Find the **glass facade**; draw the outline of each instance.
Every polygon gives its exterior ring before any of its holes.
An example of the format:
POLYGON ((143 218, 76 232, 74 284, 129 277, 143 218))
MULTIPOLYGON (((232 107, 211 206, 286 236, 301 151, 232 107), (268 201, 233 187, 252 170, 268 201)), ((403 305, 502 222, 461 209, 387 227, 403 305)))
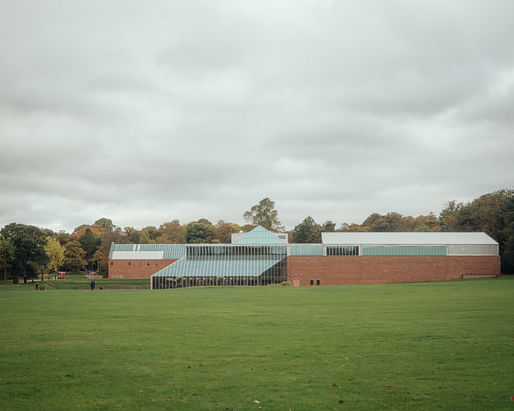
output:
POLYGON ((167 288, 178 288, 194 286, 264 285, 287 281, 287 245, 186 245, 186 255, 178 261, 166 267, 152 276, 152 288, 156 289, 167 288))

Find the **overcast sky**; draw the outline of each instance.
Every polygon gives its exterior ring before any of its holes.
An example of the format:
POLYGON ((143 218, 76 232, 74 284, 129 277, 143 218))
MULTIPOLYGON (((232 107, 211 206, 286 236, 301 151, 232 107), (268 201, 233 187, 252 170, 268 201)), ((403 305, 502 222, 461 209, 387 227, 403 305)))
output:
POLYGON ((514 188, 514 1, 458 1, 226 1, 60 1, 0 0, 0 227, 15 221, 65 231, 105 216, 119 226, 145 227, 178 218, 183 223, 202 218, 245 223, 242 214, 265 196, 274 200, 282 222, 289 230, 310 214, 317 221, 362 222, 370 213, 396 211, 406 215, 438 214, 448 200, 468 201, 496 189, 514 188))

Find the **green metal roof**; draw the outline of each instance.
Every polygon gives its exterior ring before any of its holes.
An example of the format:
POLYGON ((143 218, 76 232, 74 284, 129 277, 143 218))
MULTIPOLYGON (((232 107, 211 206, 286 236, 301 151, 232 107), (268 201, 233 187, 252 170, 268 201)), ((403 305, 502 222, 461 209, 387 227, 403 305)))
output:
POLYGON ((257 226, 237 241, 236 240, 235 244, 284 244, 285 242, 280 239, 274 234, 261 226, 257 226))
POLYGON ((152 277, 230 277, 234 276, 257 277, 281 261, 285 257, 272 257, 268 256, 258 257, 249 257, 245 256, 236 258, 232 257, 217 258, 207 257, 195 257, 193 258, 185 257, 155 273, 152 277))
POLYGON ((362 246, 362 256, 446 256, 446 246, 440 246, 431 245, 427 246, 362 246))

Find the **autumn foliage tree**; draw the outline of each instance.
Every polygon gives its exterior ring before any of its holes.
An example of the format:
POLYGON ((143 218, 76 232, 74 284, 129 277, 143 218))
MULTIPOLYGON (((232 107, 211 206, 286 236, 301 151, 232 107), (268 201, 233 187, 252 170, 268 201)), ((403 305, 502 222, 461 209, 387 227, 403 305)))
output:
POLYGON ((233 233, 238 233, 242 229, 238 224, 226 222, 220 219, 216 225, 216 238, 219 243, 223 243, 227 244, 231 243, 231 238, 233 233))
POLYGON ((179 220, 176 219, 171 221, 161 224, 158 230, 160 234, 159 240, 163 243, 169 243, 178 244, 185 243, 186 228, 180 224, 179 220))
POLYGON ((49 259, 46 269, 51 273, 59 271, 62 266, 64 262, 64 253, 65 249, 61 245, 58 240, 52 237, 47 237, 47 241, 44 247, 46 253, 49 259))

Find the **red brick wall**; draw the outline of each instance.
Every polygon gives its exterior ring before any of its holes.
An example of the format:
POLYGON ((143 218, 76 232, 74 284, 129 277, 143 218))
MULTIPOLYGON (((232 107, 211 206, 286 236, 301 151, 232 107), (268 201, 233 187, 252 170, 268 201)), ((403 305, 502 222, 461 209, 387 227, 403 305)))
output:
MULTIPOLYGON (((315 257, 295 256, 288 258, 288 280, 294 282, 298 281, 301 286, 310 285, 310 280, 320 280, 320 285, 372 284, 385 283, 432 281, 442 281, 462 278, 462 274, 477 274, 500 275, 500 260, 499 256, 471 257, 371 257, 348 256, 340 257, 315 257)), ((165 260, 109 260, 109 278, 147 278, 156 272, 176 261, 175 258, 165 260)))
POLYGON ((177 260, 178 259, 140 260, 113 260, 109 259, 108 276, 110 278, 148 278, 153 274, 159 271, 177 260))
POLYGON ((471 256, 462 257, 447 256, 441 257, 372 257, 368 256, 362 257, 355 256, 333 257, 315 257, 295 256, 288 258, 288 280, 303 286, 310 285, 310 280, 314 280, 316 286, 316 280, 320 280, 320 285, 372 284, 387 283, 458 280, 465 274, 471 273, 476 274, 500 275, 500 256, 469 257, 471 256))

